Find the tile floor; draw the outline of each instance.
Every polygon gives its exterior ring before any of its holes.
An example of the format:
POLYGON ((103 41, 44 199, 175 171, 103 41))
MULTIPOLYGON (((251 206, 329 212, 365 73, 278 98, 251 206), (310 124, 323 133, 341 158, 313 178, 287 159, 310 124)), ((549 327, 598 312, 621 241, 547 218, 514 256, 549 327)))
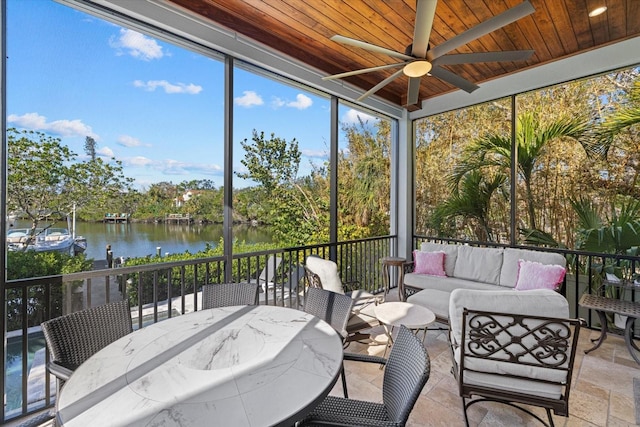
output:
MULTIPOLYGON (((583 328, 580 335, 574 370, 574 378, 570 398, 570 417, 554 416, 555 426, 636 426, 636 409, 634 403, 633 378, 640 378, 640 366, 631 358, 621 337, 610 335, 601 347, 588 355, 584 355, 584 350, 592 346, 590 339, 599 336, 599 332, 583 328)), ((431 375, 409 418, 408 426, 464 426, 464 421, 461 402, 457 392, 457 384, 450 372, 452 365, 445 331, 429 331, 426 337, 425 344, 431 359, 431 375)), ((345 362, 349 393, 349 398, 381 401, 382 372, 377 365, 353 362, 345 362)), ((534 418, 507 406, 493 403, 480 403, 471 407, 469 413, 470 423, 481 427, 508 426, 540 426, 534 418)), ((385 346, 368 346, 353 342, 347 351, 382 355, 385 346)), ((342 387, 339 381, 331 393, 342 397, 342 387)), ((546 419, 544 410, 535 409, 535 413, 546 419)), ((373 330, 383 336, 383 328, 373 330)))

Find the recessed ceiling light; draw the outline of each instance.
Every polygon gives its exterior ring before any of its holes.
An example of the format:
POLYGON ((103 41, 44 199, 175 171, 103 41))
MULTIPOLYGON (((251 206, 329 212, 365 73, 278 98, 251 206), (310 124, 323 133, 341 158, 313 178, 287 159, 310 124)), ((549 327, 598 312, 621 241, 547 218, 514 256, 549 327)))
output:
POLYGON ((594 17, 600 15, 606 11, 607 9, 607 7, 606 6, 602 6, 594 9, 590 12, 588 13, 589 17, 594 17))

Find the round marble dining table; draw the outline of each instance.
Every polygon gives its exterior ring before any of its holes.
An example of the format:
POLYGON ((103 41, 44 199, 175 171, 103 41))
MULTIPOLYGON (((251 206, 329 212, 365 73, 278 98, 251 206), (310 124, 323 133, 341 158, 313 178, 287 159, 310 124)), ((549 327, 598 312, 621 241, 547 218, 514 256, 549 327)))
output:
POLYGON ((343 349, 340 337, 330 325, 315 317, 298 310, 271 306, 234 306, 200 311, 172 318, 138 330, 102 349, 80 366, 62 388, 58 401, 57 422, 67 427, 128 426, 290 426, 320 403, 335 384, 342 366, 343 349))

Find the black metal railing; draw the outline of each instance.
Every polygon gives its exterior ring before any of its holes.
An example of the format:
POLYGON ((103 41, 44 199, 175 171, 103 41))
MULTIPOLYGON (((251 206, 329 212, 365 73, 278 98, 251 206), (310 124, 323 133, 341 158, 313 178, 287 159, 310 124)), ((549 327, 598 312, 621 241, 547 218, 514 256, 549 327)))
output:
MULTIPOLYGON (((8 343, 4 360, 4 376, 0 380, 5 397, 2 423, 29 415, 54 404, 55 383, 45 370, 48 359, 43 336, 39 325, 44 321, 62 315, 128 297, 131 303, 133 324, 135 329, 175 316, 201 309, 201 286, 208 283, 220 283, 224 282, 225 258, 221 256, 141 265, 121 264, 115 268, 62 275, 8 281, 5 285, 4 304, 7 308, 5 320, 8 329, 4 339, 8 343)), ((296 275, 307 256, 314 255, 337 260, 343 282, 357 282, 360 288, 376 293, 384 289, 380 259, 391 254, 396 245, 396 236, 386 236, 332 244, 325 244, 238 254, 234 254, 231 269, 233 282, 260 281, 262 272, 265 279, 260 303, 300 308, 305 294, 304 279, 296 275), (281 259, 274 272, 270 269, 272 257, 281 259)))

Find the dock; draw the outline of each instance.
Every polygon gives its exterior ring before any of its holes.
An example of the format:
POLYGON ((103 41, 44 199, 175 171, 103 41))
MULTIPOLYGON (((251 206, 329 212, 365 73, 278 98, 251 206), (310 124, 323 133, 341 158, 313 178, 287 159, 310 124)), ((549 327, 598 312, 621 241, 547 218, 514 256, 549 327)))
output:
POLYGON ((191 223, 193 220, 190 215, 191 214, 166 214, 165 217, 165 222, 168 223, 173 223, 171 222, 180 223, 182 222, 191 223))
POLYGON ((124 223, 128 222, 130 218, 130 214, 128 213, 105 213, 103 220, 103 222, 116 223, 124 223))

